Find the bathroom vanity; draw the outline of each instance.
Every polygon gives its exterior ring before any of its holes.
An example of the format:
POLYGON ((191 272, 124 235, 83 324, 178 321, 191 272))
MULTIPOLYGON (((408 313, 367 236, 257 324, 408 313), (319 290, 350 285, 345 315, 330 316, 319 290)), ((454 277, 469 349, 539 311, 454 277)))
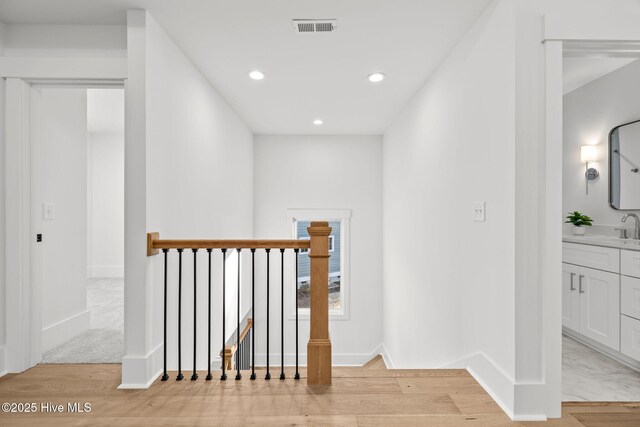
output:
POLYGON ((574 338, 636 369, 640 369, 640 241, 606 236, 574 236, 564 235, 563 242, 562 315, 563 331, 574 338))

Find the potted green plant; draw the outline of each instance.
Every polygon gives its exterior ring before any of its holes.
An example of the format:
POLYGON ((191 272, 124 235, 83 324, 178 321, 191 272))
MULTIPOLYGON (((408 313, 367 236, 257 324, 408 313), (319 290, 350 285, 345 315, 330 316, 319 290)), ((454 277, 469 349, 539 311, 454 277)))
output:
POLYGON ((585 235, 585 226, 592 226, 593 219, 588 216, 581 213, 577 211, 573 212, 569 212, 569 214, 565 223, 573 224, 573 235, 585 235))

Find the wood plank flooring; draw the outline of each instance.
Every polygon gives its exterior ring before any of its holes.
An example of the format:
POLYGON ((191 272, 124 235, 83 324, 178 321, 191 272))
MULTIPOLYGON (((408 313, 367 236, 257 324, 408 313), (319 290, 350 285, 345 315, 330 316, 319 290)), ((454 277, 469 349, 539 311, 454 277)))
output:
MULTIPOLYGON (((374 360, 361 368, 334 368, 334 385, 308 387, 305 380, 297 381, 292 379, 264 381, 264 371, 258 371, 258 380, 251 382, 247 371, 240 382, 231 379, 222 383, 214 374, 214 381, 204 381, 206 373, 202 372, 199 380, 176 382, 174 372, 166 383, 158 381, 148 390, 118 390, 121 365, 39 365, 25 372, 0 378, 0 402, 37 403, 38 413, 0 413, 0 425, 83 425, 102 426, 125 425, 138 426, 143 425, 280 426, 524 426, 528 425, 543 426, 623 427, 640 426, 640 403, 611 404, 577 403, 563 405, 563 418, 543 423, 513 423, 465 370, 387 370, 382 361, 374 360), (68 402, 91 403, 91 413, 67 413, 66 408, 68 402), (39 405, 47 402, 66 406, 64 413, 42 413, 39 405)), ((287 378, 293 378, 293 372, 287 368, 287 378)), ((280 371, 273 370, 276 379, 280 371)))

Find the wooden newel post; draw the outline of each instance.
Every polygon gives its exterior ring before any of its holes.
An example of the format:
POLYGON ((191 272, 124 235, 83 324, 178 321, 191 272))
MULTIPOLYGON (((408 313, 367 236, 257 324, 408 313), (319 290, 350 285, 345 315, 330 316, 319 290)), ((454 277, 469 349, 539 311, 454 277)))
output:
POLYGON ((310 292, 310 338, 307 348, 307 381, 308 385, 331 384, 332 380, 332 363, 331 346, 328 323, 329 319, 328 289, 329 273, 329 236, 331 232, 328 222, 312 222, 307 230, 310 237, 310 275, 311 279, 310 292))

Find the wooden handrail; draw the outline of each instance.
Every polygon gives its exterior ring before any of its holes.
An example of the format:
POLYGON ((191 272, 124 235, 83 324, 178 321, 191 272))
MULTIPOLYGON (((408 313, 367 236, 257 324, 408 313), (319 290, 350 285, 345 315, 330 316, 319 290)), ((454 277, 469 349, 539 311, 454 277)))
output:
POLYGON ((227 240, 203 240, 185 239, 181 240, 177 239, 159 239, 159 233, 148 233, 147 246, 147 256, 157 255, 160 249, 234 249, 238 248, 247 249, 309 249, 311 245, 310 240, 242 240, 235 239, 227 240))

